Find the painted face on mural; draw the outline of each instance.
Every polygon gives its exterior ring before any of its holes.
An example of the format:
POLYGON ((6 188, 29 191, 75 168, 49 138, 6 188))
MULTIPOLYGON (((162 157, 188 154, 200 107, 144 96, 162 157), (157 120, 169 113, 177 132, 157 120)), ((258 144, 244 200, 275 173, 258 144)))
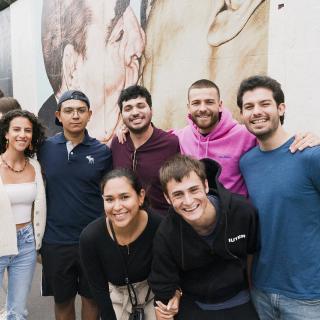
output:
POLYGON ((153 121, 160 127, 164 128, 181 127, 185 125, 185 93, 190 84, 199 79, 204 78, 213 80, 218 83, 226 106, 234 111, 234 114, 238 112, 235 97, 239 82, 250 75, 266 72, 267 52, 267 23, 266 18, 268 10, 267 2, 262 0, 203 0, 199 2, 191 0, 177 0, 173 1, 157 1, 151 10, 146 29, 147 39, 145 53, 145 64, 143 72, 143 85, 151 90, 154 102, 153 109, 153 121))
MULTIPOLYGON (((91 134, 96 137, 101 138, 105 136, 105 132, 112 133, 119 120, 119 113, 117 102, 120 91, 125 87, 136 83, 138 79, 139 59, 144 48, 144 33, 131 7, 129 5, 110 31, 115 14, 115 9, 116 0, 112 1, 87 1, 88 8, 91 10, 91 23, 87 28, 86 53, 84 57, 77 54, 72 58, 75 66, 73 72, 69 72, 70 77, 71 87, 83 90, 88 96, 91 102, 93 111, 92 122, 88 124, 88 128, 91 134)), ((66 47, 64 56, 68 55, 68 48, 66 47)))
POLYGON ((205 134, 209 133, 216 125, 219 121, 219 114, 222 110, 222 103, 219 96, 218 91, 214 88, 192 88, 189 93, 189 99, 188 108, 189 114, 192 120, 197 126, 200 133, 205 134))

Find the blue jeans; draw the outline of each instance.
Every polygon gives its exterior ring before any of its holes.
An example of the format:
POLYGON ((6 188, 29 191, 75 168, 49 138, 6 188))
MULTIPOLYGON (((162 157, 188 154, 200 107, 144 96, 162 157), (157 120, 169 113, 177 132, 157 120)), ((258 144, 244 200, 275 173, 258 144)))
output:
POLYGON ((15 319, 23 320, 27 319, 28 312, 26 311, 27 296, 30 290, 33 276, 36 264, 36 254, 34 237, 33 233, 32 224, 29 224, 17 231, 18 253, 17 255, 4 256, 0 257, 0 283, 2 283, 3 275, 6 268, 8 273, 8 282, 6 306, 7 318, 9 320, 17 320, 15 319))
POLYGON ((278 294, 272 293, 267 293, 259 289, 253 288, 251 292, 252 300, 258 313, 260 320, 320 320, 320 299, 312 300, 301 300, 289 298, 285 296, 278 294))

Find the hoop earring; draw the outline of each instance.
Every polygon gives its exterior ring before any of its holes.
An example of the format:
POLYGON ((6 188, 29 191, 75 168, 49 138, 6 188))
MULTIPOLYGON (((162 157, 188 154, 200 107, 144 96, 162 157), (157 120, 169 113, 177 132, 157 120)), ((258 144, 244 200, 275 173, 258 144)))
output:
POLYGON ((5 148, 8 149, 9 141, 10 140, 6 139, 5 148))

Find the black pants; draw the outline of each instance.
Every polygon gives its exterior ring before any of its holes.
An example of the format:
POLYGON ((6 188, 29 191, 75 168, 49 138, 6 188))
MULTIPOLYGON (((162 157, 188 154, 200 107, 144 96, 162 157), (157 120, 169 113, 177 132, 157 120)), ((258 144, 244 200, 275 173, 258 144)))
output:
POLYGON ((210 311, 212 310, 203 310, 193 301, 187 297, 183 296, 181 300, 180 305, 179 312, 175 319, 180 320, 260 320, 251 302, 235 307, 229 309, 210 311))

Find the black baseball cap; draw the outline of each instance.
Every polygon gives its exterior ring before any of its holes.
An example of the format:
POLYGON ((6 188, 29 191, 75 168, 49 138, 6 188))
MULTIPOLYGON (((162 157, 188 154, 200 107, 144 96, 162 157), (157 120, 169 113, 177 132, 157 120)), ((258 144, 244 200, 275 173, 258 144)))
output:
MULTIPOLYGON (((69 100, 77 100, 84 101, 87 105, 89 109, 90 107, 90 103, 88 98, 83 92, 76 90, 71 90, 64 92, 58 100, 57 111, 59 111, 63 102, 69 100)), ((61 122, 57 119, 59 118, 55 118, 55 124, 59 126, 62 126, 61 122)))

